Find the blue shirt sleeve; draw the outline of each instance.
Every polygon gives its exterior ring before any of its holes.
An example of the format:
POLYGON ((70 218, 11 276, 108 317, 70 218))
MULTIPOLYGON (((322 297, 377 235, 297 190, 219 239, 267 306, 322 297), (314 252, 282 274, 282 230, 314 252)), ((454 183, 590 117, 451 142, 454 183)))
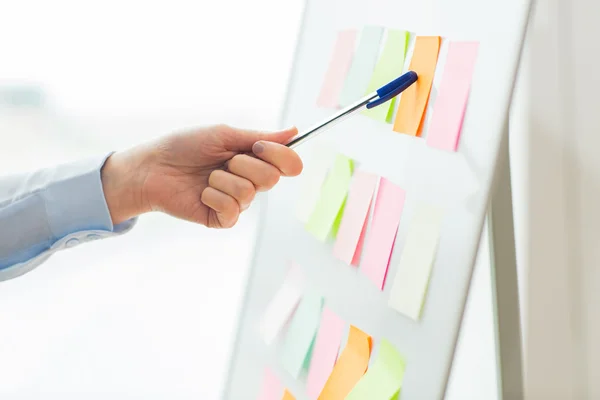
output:
POLYGON ((135 224, 136 218, 113 227, 104 195, 101 179, 101 169, 110 154, 41 170, 32 173, 0 178, 0 280, 11 279, 30 271, 45 261, 55 252, 85 242, 122 234, 130 230, 135 224))

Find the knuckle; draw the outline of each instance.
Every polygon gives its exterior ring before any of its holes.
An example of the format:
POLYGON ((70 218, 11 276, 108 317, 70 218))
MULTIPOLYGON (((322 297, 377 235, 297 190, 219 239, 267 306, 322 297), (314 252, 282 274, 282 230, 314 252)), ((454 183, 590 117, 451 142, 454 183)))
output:
POLYGON ((224 133, 228 132, 232 130, 232 127, 227 124, 222 123, 214 125, 214 129, 224 133))
POLYGON ((208 180, 209 187, 210 186, 214 186, 217 181, 221 178, 222 178, 225 171, 217 170, 213 170, 210 174, 208 180))
POLYGON ((265 181, 266 185, 266 187, 270 189, 275 186, 279 181, 280 177, 280 173, 275 171, 272 171, 267 174, 265 181))
POLYGON ((254 186, 251 182, 247 181, 244 181, 243 183, 239 185, 238 192, 238 197, 241 201, 246 202, 248 202, 252 201, 255 195, 255 190, 254 186))
POLYGON ((241 154, 237 154, 229 160, 229 169, 232 170, 239 170, 243 161, 245 156, 241 154))

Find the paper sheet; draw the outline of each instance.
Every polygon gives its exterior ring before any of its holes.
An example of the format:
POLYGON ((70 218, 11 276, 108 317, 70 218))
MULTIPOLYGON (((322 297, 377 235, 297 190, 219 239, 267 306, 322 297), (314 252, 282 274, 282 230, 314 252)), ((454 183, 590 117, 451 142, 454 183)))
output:
POLYGON ((360 269, 379 289, 383 289, 388 268, 388 266, 403 208, 405 199, 405 191, 390 181, 385 178, 381 178, 374 209, 371 227, 360 269))
POLYGON ((286 389, 282 398, 282 400, 295 400, 295 398, 290 391, 286 389))
MULTIPOLYGON (((403 70, 409 38, 409 32, 402 30, 387 30, 387 38, 365 94, 371 93, 400 76, 403 70)), ((395 109, 395 105, 396 97, 389 102, 369 110, 365 110, 363 113, 368 116, 377 120, 390 123, 395 109)))
POLYGON ((418 80, 402 93, 393 130, 397 132, 408 134, 414 136, 420 136, 424 117, 436 68, 441 39, 439 36, 417 36, 415 43, 414 52, 411 61, 409 69, 415 71, 418 75, 418 80))
POLYGON ((329 108, 338 108, 340 94, 346 77, 351 64, 355 49, 358 32, 355 30, 345 30, 338 33, 335 45, 328 69, 325 75, 321 91, 316 104, 320 107, 329 108))
POLYGON ((304 286, 305 280, 302 269, 296 264, 292 263, 283 283, 269 303, 264 314, 259 327, 261 337, 269 346, 277 336, 296 308, 301 297, 304 286))
POLYGON ((310 399, 317 399, 334 367, 338 355, 344 328, 344 321, 332 311, 328 307, 324 307, 322 312, 319 330, 316 339, 307 380, 307 393, 310 399))
POLYGON ((351 325, 347 344, 340 356, 320 395, 317 400, 340 400, 345 398, 367 370, 372 346, 372 341, 371 337, 356 327, 351 325))
POLYGON ((294 315, 285 339, 283 349, 281 355, 281 361, 284 368, 294 379, 297 379, 307 360, 319 326, 323 302, 323 297, 311 291, 307 291, 303 296, 294 315))
POLYGON ((332 147, 328 145, 323 145, 315 148, 309 161, 305 163, 305 167, 301 177, 301 183, 298 201, 296 204, 296 216, 303 224, 307 223, 310 216, 314 210, 319 200, 322 186, 333 163, 336 154, 332 147))
POLYGON ((352 178, 344 211, 337 237, 333 250, 334 256, 348 264, 353 264, 357 252, 360 254, 361 249, 358 246, 366 224, 373 194, 379 178, 376 175, 362 171, 357 171, 352 178))
POLYGON ((269 368, 265 368, 263 375, 263 380, 260 392, 256 400, 280 400, 284 389, 278 378, 277 378, 269 368))
POLYGON ((421 203, 417 208, 411 222, 405 244, 401 256, 391 292, 389 302, 390 307, 415 320, 419 319, 429 281, 431 270, 435 259, 443 215, 443 210, 429 204, 421 203))
POLYGON ((325 180, 322 187, 320 197, 305 226, 306 230, 319 240, 324 242, 328 237, 343 205, 346 198, 353 171, 353 161, 343 155, 340 154, 336 156, 333 166, 325 180))
POLYGON ((384 30, 381 26, 365 26, 361 32, 357 49, 355 53, 340 96, 340 106, 344 107, 359 100, 363 97, 374 69, 379 54, 380 44, 384 30))
POLYGON ((475 66, 478 50, 478 42, 451 42, 449 48, 438 96, 427 136, 427 142, 429 146, 449 151, 456 151, 471 87, 471 81, 475 66))
POLYGON ((365 374, 346 398, 345 400, 389 400, 398 395, 401 389, 405 368, 405 361, 401 355, 387 339, 382 339, 380 345, 378 354, 376 360, 369 368, 365 374))

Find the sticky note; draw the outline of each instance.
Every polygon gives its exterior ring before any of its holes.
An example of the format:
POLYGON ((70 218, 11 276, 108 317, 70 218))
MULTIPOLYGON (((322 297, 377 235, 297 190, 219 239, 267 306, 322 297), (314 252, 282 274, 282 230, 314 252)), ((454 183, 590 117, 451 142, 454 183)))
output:
POLYGON ((320 320, 323 302, 323 297, 309 290, 303 296, 293 317, 286 336, 281 356, 281 361, 284 368, 295 380, 298 377, 305 364, 316 335, 320 320))
POLYGON ((418 75, 417 81, 402 93, 393 130, 397 132, 408 134, 414 136, 420 136, 424 117, 436 68, 441 41, 440 36, 417 36, 415 43, 414 51, 410 65, 409 70, 415 71, 418 75))
POLYGON ((296 217, 305 225, 315 208, 320 196, 322 186, 334 161, 336 154, 332 147, 326 143, 315 147, 311 154, 310 159, 305 162, 304 168, 299 187, 298 199, 296 205, 296 217))
POLYGON ((260 391, 257 400, 280 400, 284 389, 278 378, 274 374, 269 368, 265 368, 263 375, 263 379, 260 391))
POLYGON ((368 367, 372 345, 372 341, 371 337, 356 327, 351 325, 347 343, 332 371, 321 393, 317 400, 339 400, 345 398, 364 374, 368 367))
POLYGON ((357 265, 362 248, 357 247, 361 244, 361 237, 364 233, 373 194, 379 178, 375 175, 364 171, 356 171, 352 178, 344 211, 333 250, 334 256, 350 265, 357 265))
POLYGON ((401 216, 404 205, 406 195, 404 190, 385 178, 381 178, 378 193, 377 193, 369 237, 366 246, 365 253, 359 270, 368 277, 379 289, 383 289, 389 262, 401 216))
POLYGON ((405 360, 390 342, 386 339, 382 339, 379 347, 379 351, 375 361, 346 398, 346 400, 389 400, 396 397, 401 389, 403 379, 405 370, 405 360))
POLYGON ((317 106, 326 108, 338 108, 340 93, 352 61, 356 45, 356 40, 359 33, 355 30, 344 30, 339 32, 336 41, 327 71, 325 75, 321 91, 317 100, 317 106))
POLYGON ((372 75, 379 53, 381 40, 384 32, 384 28, 377 26, 365 26, 362 30, 360 34, 359 42, 341 92, 339 102, 342 107, 346 106, 361 99, 364 95, 372 75))
POLYGON ((307 393, 310 399, 317 399, 334 367, 336 362, 342 338, 344 327, 344 323, 342 319, 327 307, 323 307, 318 333, 316 338, 307 379, 307 393))
POLYGON ((306 230, 321 241, 325 241, 328 237, 341 208, 346 198, 353 171, 353 161, 344 155, 338 154, 335 159, 334 163, 322 186, 319 199, 305 226, 306 230))
MULTIPOLYGON (((374 70, 365 94, 371 93, 400 76, 403 70, 409 37, 409 32, 402 30, 388 30, 386 40, 381 54, 374 70)), ((388 111, 395 110, 395 105, 396 97, 390 101, 384 104, 369 110, 365 110, 364 114, 377 120, 385 122, 391 122, 393 114, 388 111)))
POLYGON ((300 300, 304 286, 305 280, 302 270, 296 263, 292 263, 282 284, 268 305, 260 323, 259 329, 261 336, 267 345, 272 343, 295 310, 300 300))
POLYGON ((415 320, 419 319, 432 268, 439 239, 443 212, 440 208, 428 204, 420 203, 417 208, 410 224, 407 236, 391 291, 389 302, 390 307, 415 320))
POLYGON ((282 398, 282 400, 295 400, 295 398, 288 389, 286 389, 282 398))
POLYGON ((429 146, 449 151, 456 151, 467 104, 479 46, 477 42, 450 42, 448 52, 438 95, 433 112, 431 122, 427 134, 427 142, 429 146))

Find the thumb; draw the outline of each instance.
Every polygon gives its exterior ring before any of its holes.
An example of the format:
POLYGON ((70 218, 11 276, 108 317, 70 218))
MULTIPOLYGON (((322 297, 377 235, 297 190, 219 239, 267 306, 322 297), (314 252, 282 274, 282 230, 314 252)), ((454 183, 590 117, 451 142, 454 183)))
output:
POLYGON ((225 146, 228 150, 242 152, 251 151, 254 144, 258 141, 266 141, 284 144, 288 142, 299 133, 296 127, 291 127, 283 130, 270 132, 264 131, 260 131, 232 128, 225 136, 225 146))

